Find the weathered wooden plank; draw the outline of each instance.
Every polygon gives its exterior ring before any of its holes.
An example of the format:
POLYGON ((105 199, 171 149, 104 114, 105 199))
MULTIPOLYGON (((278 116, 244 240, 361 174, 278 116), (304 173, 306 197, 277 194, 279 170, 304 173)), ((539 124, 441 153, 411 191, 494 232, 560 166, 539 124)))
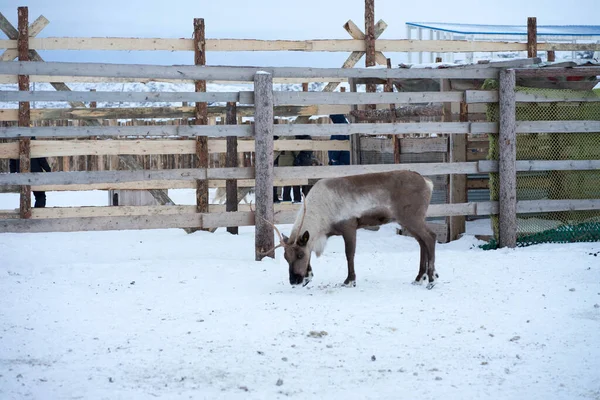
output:
MULTIPOLYGON (((448 148, 448 138, 442 137, 438 137, 436 138, 403 138, 399 139, 400 153, 418 153, 416 154, 435 152, 447 152, 448 148)), ((361 151, 376 151, 384 153, 394 153, 394 148, 391 140, 384 140, 376 138, 366 137, 361 139, 361 151)))
MULTIPOLYGON (((193 38, 194 46, 194 65, 204 67, 206 64, 206 50, 205 21, 201 18, 195 18, 193 22, 194 24, 193 38)), ((208 136, 197 136, 195 140, 196 156, 196 168, 209 168, 209 160, 208 136)), ((208 194, 208 179, 196 180, 196 210, 199 214, 208 212, 209 195, 208 194)), ((208 120, 207 103, 204 101, 196 101, 195 106, 194 125, 199 126, 208 125, 208 120)), ((199 80, 194 83, 196 94, 206 94, 206 80, 199 80)))
MULTIPOLYGON (((189 180, 150 180, 146 181, 138 181, 119 183, 74 184, 72 185, 44 185, 32 186, 32 190, 51 191, 81 191, 100 190, 123 189, 139 190, 158 189, 185 189, 196 188, 195 181, 189 180)), ((278 179, 274 179, 274 186, 298 186, 310 184, 308 178, 278 179)), ((0 187, 0 193, 19 193, 19 185, 4 185, 0 187)), ((238 187, 254 187, 256 182, 252 179, 238 179, 238 187)), ((225 187, 225 182, 222 180, 209 180, 209 188, 225 187)))
MULTIPOLYGON (((34 75, 30 78, 32 83, 42 82, 46 83, 56 81, 71 83, 75 82, 80 83, 121 83, 132 82, 143 83, 156 82, 179 83, 194 83, 193 79, 164 79, 125 77, 86 77, 64 76, 34 75)), ((291 78, 275 78, 273 82, 279 84, 292 83, 301 83, 306 80, 302 78, 291 78)), ((10 84, 17 83, 17 77, 9 75, 0 75, 0 84, 10 84)), ((230 80, 226 81, 216 80, 207 80, 207 83, 223 84, 240 83, 238 84, 248 83, 245 81, 240 81, 230 80)), ((329 82, 331 78, 325 77, 313 77, 310 82, 329 82)), ((340 78, 339 82, 346 82, 347 78, 340 78)))
POLYGON ((235 101, 244 104, 254 104, 253 93, 249 91, 235 92, 105 92, 97 91, 93 92, 73 91, 27 91, 23 92, 11 91, 0 91, 0 101, 72 101, 90 102, 94 101, 101 102, 132 102, 134 103, 145 102, 226 102, 235 101))
POLYGON ((579 200, 540 200, 518 201, 517 204, 517 212, 521 213, 556 212, 563 211, 588 210, 600 210, 600 199, 581 199, 579 200))
POLYGON ((124 136, 158 136, 181 137, 191 137, 203 135, 216 137, 237 136, 249 137, 253 136, 251 125, 226 126, 228 125, 204 126, 176 125, 164 125, 162 126, 97 126, 67 127, 62 126, 56 127, 42 127, 20 128, 14 127, 0 127, 0 138, 9 138, 28 137, 35 136, 39 138, 46 137, 58 137, 71 138, 95 136, 105 137, 124 136))
MULTIPOLYGON (((200 126, 174 125, 166 126, 84 127, 0 127, 0 138, 37 137, 67 137, 71 138, 95 136, 109 137, 120 136, 148 136, 191 137, 201 135, 216 137, 236 136, 241 137, 253 137, 252 125, 232 125, 200 126)), ((274 130, 274 135, 281 136, 294 136, 299 135, 322 136, 359 134, 366 134, 379 135, 383 134, 436 133, 452 134, 471 133, 477 134, 497 132, 497 123, 479 122, 422 122, 418 123, 371 124, 303 124, 275 125, 274 130)), ((541 122, 533 123, 523 123, 523 130, 529 129, 530 124, 539 124, 540 129, 554 129, 546 131, 554 132, 562 126, 577 129, 585 128, 584 132, 593 131, 600 122, 588 122, 575 121, 571 124, 557 123, 548 127, 541 122)))
POLYGON ((537 121, 533 122, 525 121, 517 121, 516 126, 516 132, 521 134, 526 133, 583 133, 600 132, 600 121, 537 121))
POLYGON ((430 103, 431 102, 460 102, 463 97, 463 92, 402 92, 384 93, 386 92, 372 93, 336 92, 332 93, 316 92, 275 92, 274 99, 276 105, 298 105, 321 104, 351 105, 356 104, 387 104, 391 103, 402 104, 430 103))
MULTIPOLYGON (((226 181, 226 212, 233 212, 238 211, 238 206, 239 202, 238 195, 238 187, 237 180, 231 179, 226 181)), ((226 167, 231 168, 235 168, 239 166, 238 149, 238 141, 237 137, 228 137, 226 140, 226 167)), ((235 102, 231 102, 227 104, 227 110, 226 123, 229 125, 237 125, 237 106, 235 102)), ((239 231, 238 227, 227 227, 227 232, 238 235, 239 231)))
MULTIPOLYGON (((31 143, 31 154, 32 158, 41 157, 76 156, 87 155, 111 155, 126 154, 139 155, 162 154, 196 154, 195 140, 80 140, 74 141, 36 140, 31 143)), ((317 151, 340 150, 349 150, 349 141, 301 140, 283 140, 274 142, 274 151, 289 151, 310 150, 317 151)), ((0 158, 18 158, 18 142, 0 143, 0 158)), ((226 153, 226 140, 220 139, 213 139, 208 141, 208 147, 209 153, 226 153)), ((240 141, 238 152, 255 151, 254 140, 240 141)))
MULTIPOLYGON (((113 217, 134 216, 145 216, 191 214, 196 212, 196 205, 173 205, 167 206, 155 205, 153 206, 109 206, 77 207, 53 207, 33 209, 31 219, 48 219, 73 218, 113 217)), ((274 207, 276 211, 297 211, 300 206, 296 204, 276 204, 274 207)), ((209 213, 223 213, 227 211, 225 205, 218 204, 209 204, 209 213)), ((248 204, 239 204, 240 211, 250 212, 252 207, 248 204)), ((18 219, 18 213, 10 211, 13 215, 14 213, 18 219)))
MULTIPOLYGON (((18 7, 18 45, 17 52, 19 61, 29 61, 29 51, 28 40, 29 36, 28 27, 28 7, 18 7)), ((30 138, 21 138, 19 141, 19 172, 30 173, 31 158, 30 147, 30 138)), ((31 187, 28 185, 23 185, 20 191, 20 218, 28 218, 31 216, 31 187)), ((30 102, 19 102, 19 106, 18 127, 29 127, 30 123, 30 102)), ((19 91, 29 90, 29 75, 18 75, 18 87, 19 91)))
POLYGON ((466 174, 478 173, 477 162, 449 163, 444 163, 425 163, 403 164, 360 165, 340 166, 320 166, 303 169, 292 167, 278 167, 274 169, 275 174, 275 178, 285 179, 292 179, 298 177, 310 179, 318 179, 360 174, 401 170, 410 170, 418 172, 423 175, 466 174))
MULTIPOLYGON (((128 51, 193 51, 193 41, 189 39, 145 38, 128 38, 49 37, 31 39, 31 48, 38 50, 95 50, 128 51)), ((365 44, 363 40, 342 39, 334 40, 307 40, 303 41, 285 40, 220 39, 207 39, 206 44, 207 51, 299 51, 340 52, 365 51, 365 44)), ((439 40, 430 40, 380 39, 375 42, 375 50, 381 52, 484 52, 527 51, 527 43, 517 42, 439 40)), ((551 50, 560 51, 594 51, 600 49, 600 45, 596 43, 550 43, 538 43, 538 50, 543 51, 551 50)), ((0 48, 12 49, 16 47, 15 40, 0 40, 0 48)))
MULTIPOLYGON (((182 228, 213 228, 229 226, 248 226, 254 224, 254 213, 246 211, 249 206, 241 206, 244 211, 226 213, 218 211, 222 206, 209 206, 217 212, 205 214, 184 212, 196 206, 161 206, 139 207, 88 207, 68 209, 59 209, 33 210, 35 217, 31 219, 16 219, 17 215, 14 211, 6 210, 0 211, 4 217, 0 221, 0 232, 60 232, 106 230, 182 228), (131 213, 146 211, 155 215, 131 215, 131 213), (82 215, 103 215, 110 212, 111 216, 80 217, 82 215), (180 210, 185 213, 170 214, 174 210, 180 210), (74 217, 63 217, 71 214, 74 217)), ((553 212, 579 210, 600 210, 600 200, 548 200, 518 201, 517 213, 553 212)), ((498 202, 477 202, 475 203, 449 204, 434 204, 429 206, 427 217, 434 217, 464 215, 489 215, 498 213, 498 202)), ((286 207, 280 207, 274 218, 276 224, 293 224, 299 205, 290 205, 286 207)))
POLYGON ((500 186, 499 195, 499 243, 500 247, 516 247, 517 226, 516 207, 517 202, 516 179, 516 98, 515 94, 516 78, 515 70, 509 69, 500 72, 500 87, 499 91, 500 111, 500 130, 499 134, 500 152, 498 165, 500 186))
POLYGON ((0 232, 16 232, 20 233, 31 232, 62 232, 85 231, 116 230, 141 229, 193 228, 202 227, 202 214, 192 213, 194 214, 162 215, 149 216, 145 215, 120 217, 69 218, 25 220, 22 219, 0 220, 0 232))
MULTIPOLYGON (((591 92, 583 92, 575 94, 566 94, 557 92, 550 94, 544 93, 536 94, 516 92, 516 102, 537 102, 541 103, 546 102, 596 102, 600 101, 600 97, 591 92)), ((465 91, 466 102, 471 104, 476 103, 493 103, 498 102, 498 92, 496 91, 470 90, 465 91)))
MULTIPOLYGON (((31 121, 48 120, 57 120, 122 119, 167 118, 191 118, 194 114, 194 107, 125 107, 121 108, 69 108, 47 109, 31 109, 31 121)), ((328 115, 332 113, 347 113, 351 109, 347 106, 309 105, 305 106, 275 106, 274 113, 275 117, 296 116, 328 115)), ((18 121, 18 109, 0 109, 0 121, 18 121)), ((226 114, 225 106, 209 106, 207 111, 209 116, 222 116, 226 114)), ((254 116, 254 106, 239 106, 238 111, 238 116, 243 117, 254 116)))
POLYGON ((270 67, 243 67, 207 66, 203 67, 189 66, 166 66, 131 64, 69 63, 59 62, 11 62, 9 63, 0 63, 0 74, 19 75, 56 75, 114 77, 150 78, 159 79, 245 81, 251 82, 255 73, 260 71, 267 72, 278 78, 295 78, 309 80, 314 77, 327 78, 333 80, 344 78, 372 78, 387 79, 432 78, 483 79, 497 77, 497 71, 488 68, 472 69, 406 69, 338 68, 270 67))
MULTIPOLYGON (((556 161, 534 160, 518 160, 516 163, 516 172, 537 171, 548 171, 555 170, 559 171, 566 170, 593 170, 600 169, 600 160, 564 160, 556 161)), ((480 172, 498 172, 498 161, 483 160, 478 162, 480 172)))
POLYGON ((533 57, 537 57, 537 17, 529 17, 527 21, 527 52, 529 58, 533 57))
MULTIPOLYGON (((600 67, 592 67, 581 67, 571 68, 551 67, 541 68, 519 69, 515 70, 518 77, 521 78, 527 77, 534 78, 566 76, 575 77, 581 77, 600 76, 600 67)), ((540 49, 544 51, 548 49, 540 49)))
POLYGON ((273 119, 273 93, 272 74, 260 72, 255 75, 254 86, 255 86, 256 110, 254 128, 256 146, 255 171, 256 186, 255 191, 256 195, 255 246, 255 259, 259 261, 266 256, 274 258, 274 242, 272 225, 274 221, 273 206, 273 187, 274 175, 273 166, 274 162, 273 137, 274 126, 273 119))
POLYGON ((288 125, 275 125, 274 134, 280 136, 303 135, 319 136, 340 135, 363 134, 375 135, 406 134, 420 133, 429 134, 435 133, 440 134, 459 134, 472 133, 476 134, 489 133, 497 133, 498 128, 496 123, 481 122, 421 122, 417 123, 368 124, 329 124, 325 125, 315 124, 298 125, 294 124, 288 125))
MULTIPOLYGON (((454 204, 459 203, 463 203, 467 201, 466 174, 454 174, 449 177, 448 194, 448 202, 454 204)), ((460 135, 451 135, 449 139, 448 156, 450 162, 467 162, 466 151, 467 138, 465 134, 460 135)), ((464 216, 452 216, 448 218, 448 241, 456 240, 466 231, 466 221, 464 216)), ((444 103, 443 108, 444 112, 443 121, 451 121, 452 108, 450 103, 444 103)), ((447 92, 451 90, 449 80, 443 79, 440 83, 440 89, 447 92)), ((461 115, 461 121, 466 121, 465 115, 461 115)), ((460 100, 462 107, 463 93, 462 92, 460 100)))
MULTIPOLYGON (((179 181, 192 181, 198 179, 254 179, 254 168, 235 168, 183 169, 161 170, 113 171, 73 172, 30 173, 10 174, 0 174, 0 186, 7 185, 24 185, 41 186, 56 185, 113 184, 131 182, 156 181, 170 180, 179 181)), ((274 179, 286 180, 291 179, 318 179, 349 175, 399 170, 413 170, 424 175, 465 174, 479 173, 478 162, 465 162, 461 163, 429 163, 337 166, 319 166, 307 168, 285 167, 274 168, 274 179)))

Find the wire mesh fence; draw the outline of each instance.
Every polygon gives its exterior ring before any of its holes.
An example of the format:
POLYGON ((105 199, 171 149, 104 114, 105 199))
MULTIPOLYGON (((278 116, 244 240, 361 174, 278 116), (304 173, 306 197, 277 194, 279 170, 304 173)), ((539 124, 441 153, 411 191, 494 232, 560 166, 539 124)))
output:
MULTIPOLYGON (((576 210, 570 211, 518 214, 517 237, 517 245, 524 246, 537 243, 554 242, 600 241, 600 210, 576 210)), ((600 199, 600 170, 570 171, 551 171, 517 172, 517 200, 551 200, 600 199)), ((517 135, 516 160, 600 160, 600 132, 584 133, 538 133, 517 135)), ((599 101, 525 103, 517 103, 516 114, 517 121, 551 121, 600 120, 600 95, 594 91, 517 87, 517 91, 541 96, 562 98, 588 96, 599 101)), ((499 184, 498 173, 491 173, 490 178, 490 200, 499 200, 499 184)), ((499 156, 498 134, 491 134, 488 159, 498 160, 499 156)), ((499 122, 499 105, 491 102, 487 108, 487 117, 490 122, 499 122)), ((492 226, 495 238, 498 239, 498 216, 492 216, 492 226)), ((486 89, 492 88, 495 82, 488 82, 486 89)))

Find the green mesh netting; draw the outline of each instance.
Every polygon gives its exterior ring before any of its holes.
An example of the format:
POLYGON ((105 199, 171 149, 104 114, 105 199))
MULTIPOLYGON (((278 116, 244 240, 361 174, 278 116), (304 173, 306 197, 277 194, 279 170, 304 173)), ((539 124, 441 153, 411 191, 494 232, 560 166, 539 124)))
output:
MULTIPOLYGON (((566 211, 517 215, 517 246, 525 246, 538 243, 554 242, 559 243, 589 241, 600 241, 600 210, 566 211)), ((600 199, 600 169, 587 171, 557 171, 517 172, 517 200, 570 199, 600 199)), ((517 160, 600 160, 600 133, 540 133, 517 135, 517 160)), ((557 102, 543 103, 517 103, 516 120, 521 121, 600 120, 600 102, 557 102)), ((589 96, 600 100, 600 92, 517 87, 516 91, 563 99, 573 96, 589 96)), ((495 201, 499 200, 499 181, 497 173, 491 173, 489 183, 491 200, 495 201)), ((491 134, 488 159, 497 160, 499 155, 498 134, 491 134)), ((491 122, 499 122, 499 103, 490 103, 487 107, 487 120, 491 122)), ((498 216, 492 216, 492 229, 497 240, 499 227, 498 216)), ((490 80, 484 85, 484 89, 497 89, 497 81, 490 80)), ((496 244, 495 240, 484 247, 495 248, 496 244)))

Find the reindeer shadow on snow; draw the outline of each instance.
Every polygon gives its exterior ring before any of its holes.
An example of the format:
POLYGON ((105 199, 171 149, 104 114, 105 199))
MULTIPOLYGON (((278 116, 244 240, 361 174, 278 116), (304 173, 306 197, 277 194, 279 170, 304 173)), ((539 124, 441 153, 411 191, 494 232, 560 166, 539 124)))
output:
POLYGON ((348 274, 342 285, 352 287, 356 286, 356 278, 354 260, 356 245, 356 233, 358 229, 379 226, 396 221, 416 239, 420 247, 420 260, 419 269, 414 284, 422 284, 427 280, 427 289, 431 289, 435 286, 438 275, 435 269, 435 253, 436 235, 427 225, 425 219, 434 184, 428 179, 413 171, 393 171, 324 179, 318 181, 310 191, 297 215, 289 237, 284 235, 273 225, 280 239, 280 244, 270 251, 262 254, 267 254, 280 247, 284 247, 284 257, 289 267, 289 280, 291 285, 307 285, 313 277, 311 258, 313 251, 318 258, 323 252, 328 238, 332 236, 343 236, 348 274))

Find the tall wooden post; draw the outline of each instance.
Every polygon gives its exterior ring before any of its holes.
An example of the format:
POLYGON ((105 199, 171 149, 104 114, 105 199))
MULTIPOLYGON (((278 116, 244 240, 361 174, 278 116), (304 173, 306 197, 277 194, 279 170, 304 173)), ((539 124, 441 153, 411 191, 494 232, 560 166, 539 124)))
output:
MULTIPOLYGON (((238 167, 238 141, 236 136, 228 136, 226 139, 226 168, 233 168, 238 167)), ((233 179, 228 179, 226 182, 226 212, 238 211, 237 180, 233 179)), ((228 102, 226 110, 226 125, 237 125, 237 111, 236 102, 228 102)), ((238 234, 238 227, 227 227, 227 231, 232 234, 238 234)))
MULTIPOLYGON (((448 197, 448 202, 451 204, 463 203, 467 202, 466 174, 454 174, 449 176, 448 197)), ((466 162, 467 134, 451 134, 449 138, 449 147, 448 145, 449 162, 466 162)), ((450 241, 458 239, 466 230, 466 220, 465 216, 452 216, 447 218, 449 231, 448 240, 450 241)), ((448 122, 452 122, 452 103, 444 103, 443 108, 443 121, 448 122)), ((451 91, 450 81, 443 78, 440 82, 441 91, 451 91)))
MULTIPOLYGON (((18 57, 19 61, 29 61, 29 48, 28 7, 18 7, 18 38, 17 43, 18 57)), ((19 141, 19 172, 24 173, 30 172, 31 153, 30 150, 30 138, 21 138, 19 141)), ((25 219, 31 217, 31 186, 23 185, 20 191, 20 217, 25 219)), ((30 102, 19 102, 18 123, 18 127, 30 127, 30 102)), ((18 75, 18 89, 24 91, 29 91, 30 80, 28 75, 18 75)))
MULTIPOLYGON (((205 32, 205 26, 204 19, 198 18, 194 18, 194 32, 193 36, 194 48, 194 59, 195 65, 206 65, 205 32)), ((196 144, 197 164, 198 168, 208 168, 209 164, 208 141, 206 136, 198 136, 196 139, 196 144)), ((208 198, 208 180, 197 180, 196 196, 198 213, 207 213, 209 201, 208 198)), ((203 102, 195 102, 195 125, 207 125, 208 121, 207 103, 203 102)), ((206 81, 195 81, 195 92, 206 92, 206 81)))
POLYGON ((537 57, 537 17, 529 17, 527 23, 527 48, 528 58, 532 58, 537 57))
MULTIPOLYGON (((271 74, 264 72, 258 72, 254 77, 255 103, 255 122, 254 126, 255 144, 255 194, 256 200, 255 223, 255 260, 260 261, 265 255, 261 254, 273 249, 274 245, 273 229, 274 215, 273 208, 274 160, 273 156, 274 148, 273 138, 274 126, 273 80, 271 74)), ((274 258, 274 250, 266 255, 274 258)))
MULTIPOLYGON (((375 11, 375 0, 365 0, 365 42, 366 50, 365 67, 376 66, 375 39, 375 17, 374 19, 375 11)), ((376 84, 366 84, 366 92, 376 92, 376 84)), ((375 109, 376 105, 367 105, 366 109, 375 109)))
POLYGON ((499 181, 500 185, 499 196, 499 247, 515 247, 517 235, 516 192, 516 98, 515 89, 516 83, 515 70, 510 69, 500 71, 499 106, 500 112, 499 135, 499 181))

